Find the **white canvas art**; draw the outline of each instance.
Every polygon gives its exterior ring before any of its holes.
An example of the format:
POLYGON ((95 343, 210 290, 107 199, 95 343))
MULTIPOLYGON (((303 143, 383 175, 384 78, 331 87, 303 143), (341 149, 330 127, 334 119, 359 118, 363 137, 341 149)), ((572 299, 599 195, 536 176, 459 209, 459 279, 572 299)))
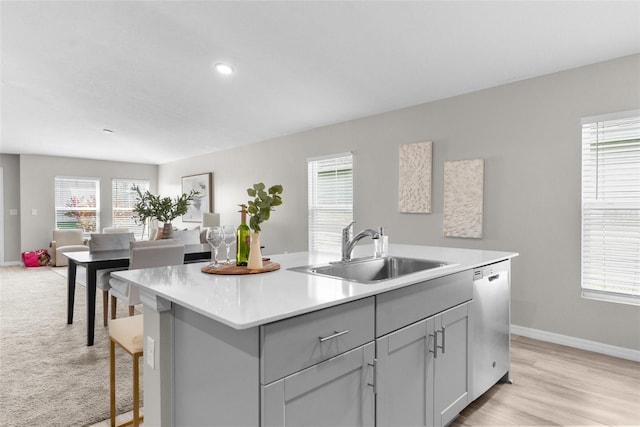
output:
POLYGON ((484 163, 483 159, 473 159, 475 160, 447 161, 444 164, 444 218, 443 222, 444 236, 453 237, 481 238, 483 229, 483 197, 484 163))
POLYGON ((399 150, 399 209, 401 213, 431 213, 431 193, 432 161, 432 141, 400 145, 399 150))

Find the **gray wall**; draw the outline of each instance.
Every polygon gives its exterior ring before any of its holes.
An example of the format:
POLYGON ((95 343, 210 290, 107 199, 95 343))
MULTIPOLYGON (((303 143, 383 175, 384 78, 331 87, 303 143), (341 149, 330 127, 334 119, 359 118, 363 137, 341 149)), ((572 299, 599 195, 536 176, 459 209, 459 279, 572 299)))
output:
POLYGON ((610 61, 353 121, 163 165, 159 169, 159 191, 164 194, 178 194, 181 176, 214 171, 214 206, 224 223, 238 224, 237 204, 247 201, 246 188, 259 181, 284 185, 283 203, 263 228, 262 242, 266 245, 265 253, 307 250, 307 193, 306 158, 348 151, 354 152, 354 213, 358 229, 385 225, 391 242, 512 251, 521 253, 513 262, 512 322, 517 325, 632 349, 640 350, 640 307, 586 300, 580 298, 580 161, 581 117, 640 108, 640 54, 610 61), (443 186, 443 161, 485 158, 484 235, 482 239, 444 238, 442 234, 443 186), (433 214, 398 214, 398 144, 426 141, 434 142, 433 175, 433 214))
POLYGON ((151 181, 151 190, 156 191, 158 166, 154 165, 58 157, 33 155, 20 155, 20 233, 21 237, 20 252, 48 247, 55 224, 54 177, 59 176, 92 177, 100 179, 100 227, 112 226, 111 197, 112 178, 145 179, 151 181), (37 215, 32 215, 32 209, 37 209, 37 215))
POLYGON ((19 214, 20 204, 20 187, 19 183, 20 177, 20 163, 18 155, 6 154, 0 154, 0 165, 3 169, 4 176, 2 192, 3 196, 4 232, 4 239, 2 243, 4 246, 4 262, 8 263, 20 261, 20 215, 10 215, 10 209, 17 209, 19 214))

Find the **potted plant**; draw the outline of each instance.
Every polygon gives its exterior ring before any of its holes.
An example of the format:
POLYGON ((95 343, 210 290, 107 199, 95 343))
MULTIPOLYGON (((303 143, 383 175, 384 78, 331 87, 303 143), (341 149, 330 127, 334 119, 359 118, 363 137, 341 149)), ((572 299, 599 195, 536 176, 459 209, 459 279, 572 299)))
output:
POLYGON ((281 195, 283 191, 282 185, 275 185, 270 187, 265 191, 266 187, 264 183, 257 183, 251 188, 247 189, 247 194, 255 199, 247 201, 247 211, 250 216, 249 226, 252 230, 248 264, 248 269, 259 269, 263 268, 262 257, 260 246, 260 240, 261 224, 269 219, 273 208, 282 204, 281 195))
POLYGON ((188 194, 185 193, 172 199, 171 197, 163 197, 154 194, 147 190, 143 194, 138 186, 132 187, 138 194, 133 210, 137 213, 140 220, 145 225, 149 219, 155 219, 163 223, 162 232, 160 238, 164 239, 172 237, 172 221, 179 216, 186 214, 190 204, 199 193, 194 189, 188 194))

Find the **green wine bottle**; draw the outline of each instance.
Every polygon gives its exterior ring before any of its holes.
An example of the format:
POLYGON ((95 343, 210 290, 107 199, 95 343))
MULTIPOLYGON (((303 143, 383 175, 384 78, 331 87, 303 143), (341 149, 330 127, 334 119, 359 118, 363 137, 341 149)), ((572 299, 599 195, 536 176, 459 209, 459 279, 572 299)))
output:
POLYGON ((247 206, 241 203, 241 211, 239 211, 241 214, 241 222, 237 229, 236 254, 236 266, 247 266, 248 262, 249 253, 250 247, 250 230, 246 223, 247 206))

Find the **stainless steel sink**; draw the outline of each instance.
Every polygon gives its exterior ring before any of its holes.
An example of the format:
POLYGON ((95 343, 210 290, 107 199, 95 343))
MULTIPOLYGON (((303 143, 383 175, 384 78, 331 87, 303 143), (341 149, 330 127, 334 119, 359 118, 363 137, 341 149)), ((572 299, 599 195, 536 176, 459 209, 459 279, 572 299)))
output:
POLYGON ((408 258, 391 256, 382 258, 370 258, 326 264, 317 266, 306 266, 290 268, 289 270, 329 277, 364 283, 374 283, 399 277, 413 273, 447 266, 451 264, 440 261, 408 258))

